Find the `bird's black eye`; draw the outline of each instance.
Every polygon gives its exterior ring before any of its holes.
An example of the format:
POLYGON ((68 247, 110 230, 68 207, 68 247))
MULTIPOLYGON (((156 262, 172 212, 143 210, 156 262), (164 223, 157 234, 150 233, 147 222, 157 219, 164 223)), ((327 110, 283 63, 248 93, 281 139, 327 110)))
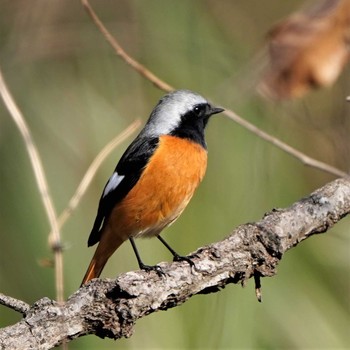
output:
POLYGON ((201 104, 199 105, 194 106, 193 111, 197 116, 200 116, 205 108, 205 105, 201 104))

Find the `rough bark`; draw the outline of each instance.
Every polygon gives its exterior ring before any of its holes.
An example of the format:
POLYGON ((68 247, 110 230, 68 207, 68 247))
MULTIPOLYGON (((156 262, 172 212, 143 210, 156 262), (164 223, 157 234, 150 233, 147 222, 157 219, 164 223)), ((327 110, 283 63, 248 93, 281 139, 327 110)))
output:
POLYGON ((122 274, 116 279, 93 280, 70 297, 66 303, 60 304, 48 298, 43 298, 30 307, 21 321, 0 331, 0 349, 49 349, 62 343, 87 334, 94 334, 100 337, 118 338, 131 336, 135 322, 140 318, 154 312, 178 306, 194 295, 217 292, 228 284, 242 282, 254 276, 257 283, 259 276, 274 276, 276 267, 285 252, 313 234, 325 232, 350 212, 350 178, 334 180, 286 209, 274 209, 265 215, 260 221, 239 226, 224 240, 198 249, 192 256, 196 269, 191 268, 187 262, 161 263, 165 276, 159 276, 154 272, 135 271, 122 274))

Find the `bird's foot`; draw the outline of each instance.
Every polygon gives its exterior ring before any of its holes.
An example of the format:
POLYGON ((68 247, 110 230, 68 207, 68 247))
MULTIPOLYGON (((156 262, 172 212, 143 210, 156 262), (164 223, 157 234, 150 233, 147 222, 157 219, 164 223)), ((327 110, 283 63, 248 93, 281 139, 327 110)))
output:
POLYGON ((154 271, 156 272, 159 277, 165 276, 165 274, 161 267, 157 265, 152 265, 154 266, 147 265, 142 263, 142 264, 139 265, 140 269, 141 269, 147 272, 154 271))
POLYGON ((197 270, 196 267, 195 263, 191 260, 192 259, 186 256, 182 256, 177 254, 175 254, 173 258, 173 261, 177 262, 184 261, 188 262, 191 267, 192 269, 192 267, 196 270, 197 270))

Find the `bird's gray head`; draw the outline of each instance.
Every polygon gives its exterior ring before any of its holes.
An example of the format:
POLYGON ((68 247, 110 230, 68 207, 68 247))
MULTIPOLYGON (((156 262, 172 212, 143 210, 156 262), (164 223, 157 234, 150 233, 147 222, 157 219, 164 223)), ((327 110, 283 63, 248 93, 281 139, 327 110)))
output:
MULTIPOLYGON (((207 100, 197 93, 187 90, 176 90, 166 95, 161 99, 153 110, 147 123, 142 133, 144 136, 159 137, 157 136, 168 134, 180 125, 181 119, 186 113, 190 112, 200 105, 209 105, 207 100)), ((211 114, 218 113, 223 109, 213 108, 211 114)))

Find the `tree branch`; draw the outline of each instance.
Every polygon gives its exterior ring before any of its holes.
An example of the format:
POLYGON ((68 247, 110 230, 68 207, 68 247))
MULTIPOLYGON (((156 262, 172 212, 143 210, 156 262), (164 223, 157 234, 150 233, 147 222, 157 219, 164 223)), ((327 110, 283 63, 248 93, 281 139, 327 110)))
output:
POLYGON ((169 92, 175 89, 174 88, 159 78, 153 73, 141 64, 128 54, 126 52, 123 48, 115 39, 110 33, 96 14, 92 8, 87 0, 81 0, 82 4, 85 8, 90 17, 94 23, 101 32, 107 41, 112 47, 117 55, 120 57, 130 66, 142 76, 154 84, 158 88, 164 91, 169 92))
POLYGON ((198 249, 192 256, 196 267, 194 272, 186 262, 160 263, 166 277, 159 277, 155 272, 134 271, 121 274, 116 280, 106 279, 93 280, 70 297, 66 303, 59 303, 44 297, 27 310, 25 318, 16 324, 0 330, 0 349, 48 349, 81 336, 89 334, 116 339, 131 336, 136 320, 154 312, 178 306, 196 294, 205 294, 218 291, 231 283, 243 283, 253 276, 259 283, 259 277, 272 276, 276 274, 276 267, 285 252, 312 235, 325 232, 350 212, 350 178, 343 178, 329 183, 286 209, 274 209, 265 215, 260 221, 239 226, 224 240, 198 249))
POLYGON ((20 313, 25 316, 28 311, 29 311, 30 307, 30 305, 22 301, 9 296, 5 295, 2 293, 0 293, 0 304, 10 308, 20 313))
POLYGON ((63 259, 61 239, 56 212, 49 188, 44 169, 37 146, 34 141, 29 128, 24 117, 21 112, 7 86, 0 68, 0 95, 4 103, 21 134, 25 144, 33 170, 37 184, 37 185, 50 226, 52 234, 48 237, 49 244, 54 254, 56 298, 63 302, 64 298, 63 259))

